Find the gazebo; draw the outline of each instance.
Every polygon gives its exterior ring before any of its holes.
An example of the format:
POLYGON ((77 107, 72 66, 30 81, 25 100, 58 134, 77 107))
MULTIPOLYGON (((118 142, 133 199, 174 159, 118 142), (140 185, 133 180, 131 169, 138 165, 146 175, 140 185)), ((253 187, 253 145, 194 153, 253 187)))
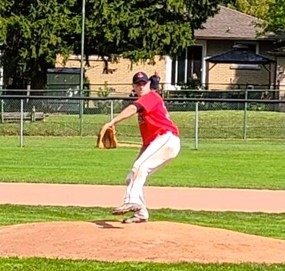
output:
MULTIPOLYGON (((207 58, 206 61, 211 63, 218 64, 253 64, 251 65, 258 64, 263 65, 265 69, 269 72, 269 87, 271 84, 271 73, 272 69, 271 64, 275 63, 277 62, 273 60, 259 54, 257 54, 250 50, 249 49, 246 45, 238 44, 234 46, 232 50, 207 58)), ((274 80, 274 88, 276 83, 275 81, 277 80, 274 80)))

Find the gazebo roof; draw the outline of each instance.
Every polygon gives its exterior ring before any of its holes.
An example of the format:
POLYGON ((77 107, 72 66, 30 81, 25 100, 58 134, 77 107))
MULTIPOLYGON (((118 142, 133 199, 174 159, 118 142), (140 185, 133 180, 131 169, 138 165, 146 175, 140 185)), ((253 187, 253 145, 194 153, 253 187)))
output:
POLYGON ((207 62, 216 63, 224 63, 243 64, 267 64, 274 63, 275 61, 263 56, 259 54, 257 54, 249 50, 247 46, 241 45, 235 45, 232 50, 226 52, 206 59, 207 62))
POLYGON ((284 46, 277 48, 273 49, 268 52, 270 55, 283 56, 285 56, 285 46, 284 46))

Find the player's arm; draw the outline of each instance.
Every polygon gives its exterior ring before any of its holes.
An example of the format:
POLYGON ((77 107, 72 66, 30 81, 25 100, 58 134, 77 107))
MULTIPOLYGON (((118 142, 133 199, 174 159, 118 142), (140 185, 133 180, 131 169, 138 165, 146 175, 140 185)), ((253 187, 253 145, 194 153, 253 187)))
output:
POLYGON ((109 122, 104 125, 111 126, 113 126, 125 119, 127 119, 131 117, 135 114, 136 114, 138 110, 136 105, 132 104, 131 104, 122 111, 114 118, 109 122))

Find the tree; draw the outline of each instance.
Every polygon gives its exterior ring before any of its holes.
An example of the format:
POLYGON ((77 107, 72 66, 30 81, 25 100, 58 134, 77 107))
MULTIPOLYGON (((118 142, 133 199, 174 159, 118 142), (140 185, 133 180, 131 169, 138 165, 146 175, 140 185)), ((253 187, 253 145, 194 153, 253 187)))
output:
POLYGON ((92 0, 88 1, 87 12, 86 33, 87 38, 86 43, 87 53, 96 51, 96 53, 102 56, 116 56, 121 55, 134 61, 138 61, 142 59, 150 59, 157 55, 177 55, 188 46, 194 43, 193 30, 200 28, 209 16, 214 16, 218 10, 218 1, 180 0, 165 0, 161 1, 147 0, 131 0, 127 1, 121 0, 105 2, 107 1, 92 0))
MULTIPOLYGON (((94 53, 109 59, 115 59, 122 56, 128 58, 132 61, 137 62, 141 60, 153 59, 155 55, 166 55, 176 56, 195 41, 193 34, 194 29, 200 29, 209 16, 214 16, 218 11, 219 0, 156 0, 86 0, 86 9, 85 52, 87 56, 94 53)), ((39 75, 45 76, 46 68, 53 65, 57 54, 66 55, 80 52, 81 42, 81 1, 71 0, 2 0, 0 7, 0 19, 3 23, 0 33, 4 46, 4 53, 3 58, 6 77, 13 78, 18 84, 31 79, 33 89, 37 86, 37 82, 41 81, 39 75)))
POLYGON ((265 31, 272 32, 279 34, 281 39, 285 40, 285 0, 274 0, 270 3, 268 12, 265 17, 266 22, 265 23, 265 31))
POLYGON ((31 83, 32 88, 42 88, 45 82, 46 70, 54 64, 57 54, 61 54, 65 55, 71 53, 73 46, 63 36, 68 32, 72 33, 78 24, 78 19, 74 19, 71 15, 70 7, 74 6, 75 0, 64 0, 60 1, 54 0, 29 0, 23 1, 13 0, 1 2, 0 11, 0 19, 3 23, 0 29, 0 39, 3 44, 3 49, 2 62, 4 69, 4 76, 7 85, 9 83, 11 88, 25 88, 28 83, 31 83))
POLYGON ((263 19, 265 18, 269 10, 269 5, 275 0, 237 0, 233 1, 225 1, 223 2, 227 2, 227 6, 231 8, 234 8, 239 11, 258 18, 263 19))

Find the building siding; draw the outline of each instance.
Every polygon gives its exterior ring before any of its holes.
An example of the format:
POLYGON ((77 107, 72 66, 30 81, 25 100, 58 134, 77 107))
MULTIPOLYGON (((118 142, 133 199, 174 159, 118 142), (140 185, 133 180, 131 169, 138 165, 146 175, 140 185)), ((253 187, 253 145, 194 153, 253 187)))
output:
MULTIPOLYGON (((155 70, 158 71, 161 78, 161 82, 165 82, 165 76, 166 72, 165 68, 166 64, 165 62, 165 58, 155 57, 155 65, 149 64, 148 62, 136 64, 132 64, 130 60, 121 58, 115 63, 109 62, 108 66, 109 72, 108 74, 103 73, 104 67, 104 62, 96 56, 89 56, 89 66, 86 66, 86 62, 84 60, 85 75, 89 82, 91 92, 91 96, 96 96, 96 92, 97 92, 106 85, 116 91, 109 94, 112 95, 121 95, 125 96, 131 93, 132 87, 132 78, 135 73, 139 71, 145 71, 149 76, 153 75, 155 70)), ((80 67, 80 56, 71 55, 64 65, 62 58, 58 57, 56 67, 65 67, 69 68, 80 67)))

